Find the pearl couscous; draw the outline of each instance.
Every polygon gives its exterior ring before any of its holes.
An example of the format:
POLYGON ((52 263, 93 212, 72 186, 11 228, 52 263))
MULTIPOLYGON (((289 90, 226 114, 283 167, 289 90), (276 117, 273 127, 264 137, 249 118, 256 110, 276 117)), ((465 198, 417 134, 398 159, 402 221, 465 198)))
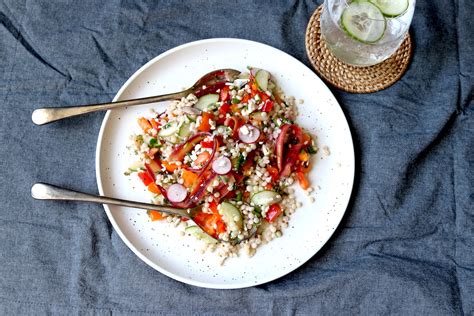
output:
POLYGON ((170 205, 186 209, 200 207, 199 212, 190 220, 153 211, 148 212, 151 220, 165 220, 183 229, 183 234, 197 237, 205 242, 205 250, 217 251, 222 259, 239 255, 241 250, 251 256, 259 246, 281 236, 284 230, 289 225, 290 217, 301 204, 295 200, 293 185, 296 180, 309 195, 312 191, 306 176, 311 167, 309 157, 317 151, 313 138, 295 123, 297 111, 295 98, 284 95, 268 72, 261 69, 249 68, 249 72, 243 73, 233 81, 217 82, 211 86, 205 86, 180 100, 172 101, 163 114, 154 112, 148 117, 139 117, 138 122, 143 132, 132 136, 133 142, 132 149, 140 161, 129 169, 126 174, 137 174, 153 195, 153 204, 170 205))

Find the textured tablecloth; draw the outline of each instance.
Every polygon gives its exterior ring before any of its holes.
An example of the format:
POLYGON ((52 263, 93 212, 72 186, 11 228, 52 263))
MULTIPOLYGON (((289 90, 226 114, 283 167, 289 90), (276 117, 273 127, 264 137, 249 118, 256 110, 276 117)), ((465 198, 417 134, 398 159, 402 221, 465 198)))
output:
POLYGON ((96 113, 39 127, 30 122, 31 112, 35 107, 83 104, 109 101, 128 78, 146 62, 164 51, 186 42, 213 37, 238 37, 263 42, 289 53, 308 65, 304 43, 305 28, 311 15, 321 1, 77 1, 3 0, 0 4, 0 120, 0 314, 131 314, 285 314, 396 314, 425 315, 474 314, 474 108, 473 104, 474 6, 471 0, 446 0, 418 1, 411 30, 414 42, 414 58, 408 71, 400 81, 385 91, 364 95, 348 94, 332 88, 351 125, 356 151, 356 178, 352 199, 342 223, 333 237, 321 251, 295 272, 268 284, 242 290, 212 290, 195 287, 172 280, 149 267, 130 251, 114 231, 100 205, 35 201, 30 196, 30 186, 38 180, 97 194, 94 165, 96 140, 104 113, 96 113))

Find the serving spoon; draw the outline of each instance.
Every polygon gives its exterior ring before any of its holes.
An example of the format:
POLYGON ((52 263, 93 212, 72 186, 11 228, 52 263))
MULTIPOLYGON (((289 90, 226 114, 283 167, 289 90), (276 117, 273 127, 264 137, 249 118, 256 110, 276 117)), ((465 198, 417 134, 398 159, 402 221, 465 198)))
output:
MULTIPOLYGON (((31 189, 31 194, 33 198, 40 200, 57 200, 74 201, 89 202, 101 204, 105 204, 122 206, 134 208, 159 211, 167 214, 180 216, 192 219, 200 212, 201 206, 185 209, 168 206, 158 205, 145 203, 102 196, 93 195, 67 189, 44 183, 35 183, 31 189)), ((197 223, 195 222, 202 230, 206 234, 211 238, 221 242, 225 242, 233 244, 237 244, 249 239, 256 233, 257 229, 254 226, 250 231, 248 236, 240 240, 238 239, 224 240, 212 237, 197 223)))
POLYGON ((155 96, 126 100, 97 104, 86 105, 66 107, 54 107, 42 108, 34 110, 32 114, 32 121, 38 125, 42 125, 66 118, 97 111, 138 105, 175 99, 179 99, 197 91, 204 86, 209 86, 221 81, 232 81, 237 78, 240 73, 240 71, 232 69, 219 69, 206 74, 196 81, 196 83, 188 89, 178 92, 155 96))

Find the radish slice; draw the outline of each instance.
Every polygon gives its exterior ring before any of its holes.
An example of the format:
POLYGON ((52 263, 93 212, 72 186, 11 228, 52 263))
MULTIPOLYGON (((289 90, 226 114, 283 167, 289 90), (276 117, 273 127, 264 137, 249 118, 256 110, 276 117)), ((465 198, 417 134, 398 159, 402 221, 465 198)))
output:
POLYGON ((218 158, 212 163, 212 170, 218 174, 222 175, 226 174, 230 172, 232 167, 232 163, 230 159, 224 156, 222 156, 218 158))
POLYGON ((187 190, 183 185, 179 184, 174 184, 169 187, 167 191, 167 195, 168 199, 172 202, 181 202, 185 200, 188 194, 187 190))
POLYGON ((260 130, 254 126, 250 124, 246 124, 239 128, 239 139, 243 142, 249 144, 256 142, 260 136, 260 130))
POLYGON ((194 115, 199 115, 203 112, 201 110, 193 107, 187 106, 183 106, 182 109, 183 112, 187 114, 194 115))

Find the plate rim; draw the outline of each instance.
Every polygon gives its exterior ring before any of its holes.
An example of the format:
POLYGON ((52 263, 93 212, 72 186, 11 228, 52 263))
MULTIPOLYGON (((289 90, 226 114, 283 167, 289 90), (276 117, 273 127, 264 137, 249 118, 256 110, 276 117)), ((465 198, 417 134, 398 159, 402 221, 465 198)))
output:
MULTIPOLYGON (((159 272, 177 281, 199 287, 215 289, 238 289, 251 287, 267 283, 280 278, 293 272, 309 261, 313 257, 323 248, 332 237, 340 225, 349 205, 353 193, 355 176, 355 152, 352 132, 347 118, 338 101, 332 92, 316 73, 313 72, 309 67, 299 60, 286 52, 272 46, 263 43, 245 39, 244 38, 213 38, 203 39, 182 44, 163 52, 150 60, 133 73, 120 88, 113 98, 113 102, 118 101, 123 93, 135 79, 156 62, 161 59, 176 52, 193 46, 218 42, 243 43, 259 46, 264 46, 284 54, 288 58, 292 59, 311 72, 321 83, 324 89, 334 98, 339 110, 344 118, 349 132, 350 143, 352 150, 351 161, 352 171, 350 177, 350 190, 344 202, 344 210, 341 214, 334 229, 323 242, 320 248, 307 259, 296 265, 290 270, 281 275, 268 277, 257 282, 245 282, 234 284, 216 284, 208 283, 187 278, 173 273, 159 266, 139 251, 125 235, 120 228, 113 215, 108 205, 103 204, 108 219, 116 232, 120 238, 131 251, 150 267, 159 272)), ((112 110, 108 110, 105 115, 102 121, 97 140, 95 155, 96 180, 100 196, 104 194, 104 189, 102 185, 100 155, 103 146, 102 142, 106 127, 112 110)))

